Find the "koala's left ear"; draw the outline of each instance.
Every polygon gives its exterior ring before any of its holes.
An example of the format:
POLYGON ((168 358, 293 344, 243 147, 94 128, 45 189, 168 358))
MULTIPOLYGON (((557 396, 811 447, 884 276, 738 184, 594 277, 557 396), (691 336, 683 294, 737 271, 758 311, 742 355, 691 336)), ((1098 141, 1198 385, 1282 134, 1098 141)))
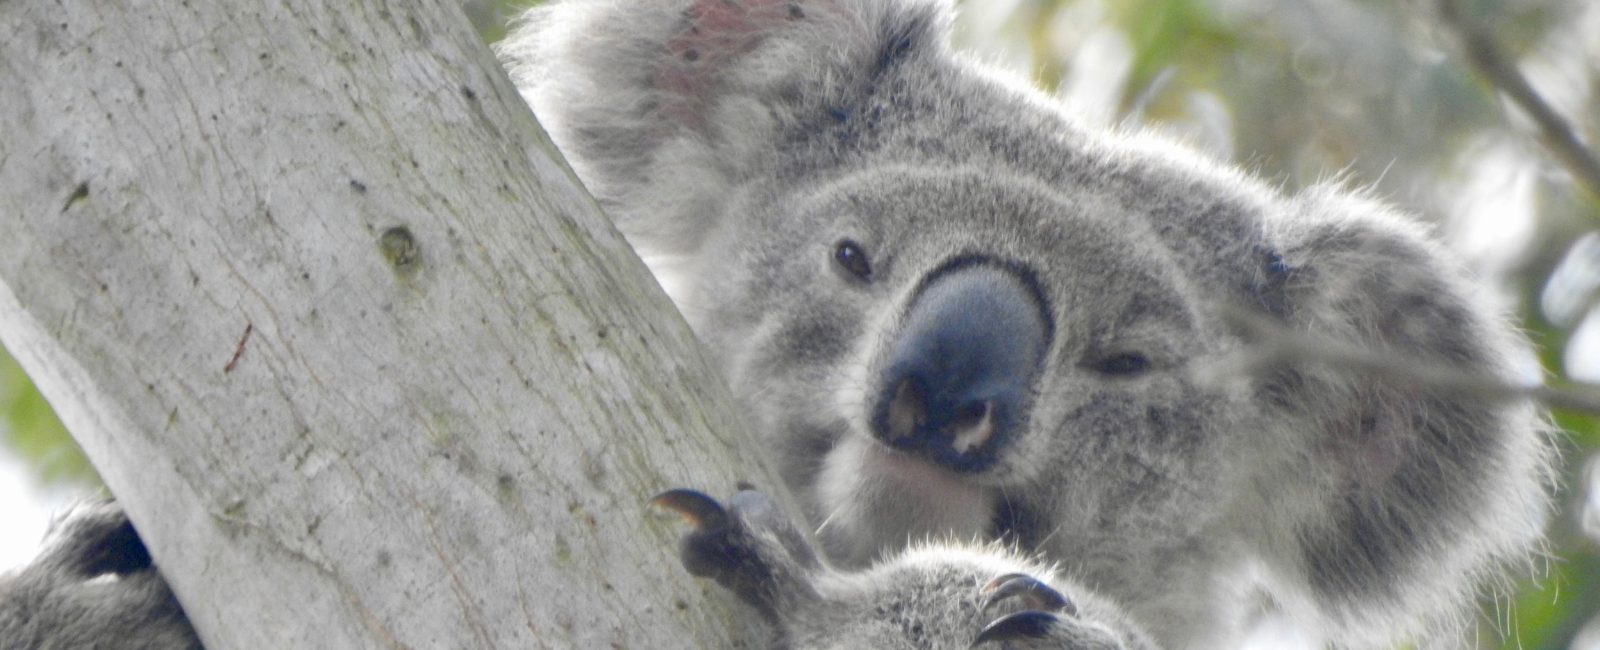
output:
MULTIPOLYGON (((1298 478, 1276 482, 1300 491, 1277 499, 1283 537, 1269 542, 1271 560, 1321 604, 1311 611, 1340 612, 1345 618, 1327 622, 1347 635, 1376 618, 1403 628, 1442 624, 1457 603, 1472 596, 1479 577, 1535 544, 1545 521, 1550 447, 1538 408, 1522 401, 1492 399, 1425 384, 1408 377, 1363 375, 1308 359, 1299 359, 1257 385, 1257 397, 1277 430, 1272 433, 1294 446, 1298 466, 1282 468, 1298 478), (1388 621, 1395 611, 1436 613, 1442 620, 1388 621)), ((1469 274, 1417 225, 1378 203, 1331 188, 1316 188, 1291 201, 1289 218, 1269 222, 1265 230, 1266 255, 1257 288, 1263 303, 1291 330, 1382 354, 1505 382, 1513 381, 1517 342, 1468 281, 1469 274)))
POLYGON ((554 0, 525 14, 521 25, 498 46, 501 55, 539 119, 636 246, 666 254, 691 252, 722 211, 716 208, 746 174, 775 174, 760 161, 781 143, 817 134, 857 116, 861 96, 874 93, 877 77, 902 61, 947 48, 949 11, 940 0, 896 3, 823 0, 554 0))

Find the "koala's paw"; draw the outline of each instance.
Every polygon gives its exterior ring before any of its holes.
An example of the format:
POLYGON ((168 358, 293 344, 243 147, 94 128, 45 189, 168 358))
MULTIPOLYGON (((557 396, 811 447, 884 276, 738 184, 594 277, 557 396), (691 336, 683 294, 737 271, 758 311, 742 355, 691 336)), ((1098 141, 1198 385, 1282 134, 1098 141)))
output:
POLYGON ((726 507, 704 494, 690 489, 673 489, 657 495, 649 503, 676 511, 691 525, 691 530, 681 539, 680 552, 685 568, 693 575, 713 579, 772 620, 788 595, 795 591, 808 592, 809 571, 819 568, 815 553, 793 525, 764 494, 753 491, 741 491, 728 499, 726 507))
POLYGON ((106 650, 200 650, 201 645, 190 624, 123 510, 110 500, 79 503, 58 514, 47 531, 39 556, 32 562, 0 577, 0 636, 8 650, 91 647, 106 650))
POLYGON ((998 576, 979 590, 987 596, 982 609, 986 612, 1013 602, 1025 608, 999 617, 983 627, 972 642, 974 647, 990 644, 1021 650, 1064 650, 1117 649, 1142 647, 1137 641, 1125 642, 1109 630, 1079 618, 1078 607, 1070 598, 1048 584, 1030 575, 1019 573, 1012 573, 998 576))
POLYGON ((1051 577, 1050 569, 1027 562, 999 546, 933 542, 883 560, 863 571, 839 572, 823 566, 802 534, 771 500, 755 491, 740 492, 722 503, 693 490, 670 490, 650 502, 679 512, 692 526, 681 542, 682 561, 691 574, 715 580, 766 616, 781 639, 777 646, 797 650, 869 647, 878 650, 965 650, 976 647, 1016 650, 1142 650, 1154 647, 1117 607, 1073 583, 1051 577))

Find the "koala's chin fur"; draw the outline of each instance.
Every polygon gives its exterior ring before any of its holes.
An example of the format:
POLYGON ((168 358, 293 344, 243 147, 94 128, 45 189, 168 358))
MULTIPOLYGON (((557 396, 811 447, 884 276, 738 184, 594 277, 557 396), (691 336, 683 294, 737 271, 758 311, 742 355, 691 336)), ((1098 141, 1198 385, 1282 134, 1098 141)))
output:
POLYGON ((713 352, 835 566, 858 569, 925 538, 999 540, 1058 563, 1079 583, 1122 606, 1165 648, 1234 646, 1252 618, 1272 609, 1340 648, 1460 644, 1479 588, 1508 565, 1526 561, 1546 519, 1551 448, 1542 413, 1531 404, 1485 400, 1305 362, 1235 381, 1201 381, 1199 371, 1250 345, 1221 313, 1251 308, 1288 331, 1506 381, 1522 340, 1476 293, 1466 271, 1409 219, 1364 196, 1327 185, 1290 195, 1153 137, 1086 130, 1043 94, 949 50, 950 4, 934 0, 556 0, 532 11, 500 49, 522 91, 573 167, 668 286, 678 305, 713 352))

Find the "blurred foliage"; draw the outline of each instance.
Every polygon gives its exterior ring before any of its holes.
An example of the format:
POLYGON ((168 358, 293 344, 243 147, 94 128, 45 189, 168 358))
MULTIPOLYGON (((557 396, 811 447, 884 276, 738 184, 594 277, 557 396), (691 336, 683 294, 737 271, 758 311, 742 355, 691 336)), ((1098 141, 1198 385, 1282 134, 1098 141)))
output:
MULTIPOLYGON (((1436 18, 1433 0, 963 0, 959 44, 997 62, 1030 73, 1044 87, 1105 126, 1162 130, 1292 188, 1333 178, 1366 187, 1436 223, 1444 239, 1457 245, 1485 278, 1503 289, 1507 306, 1519 314, 1536 344, 1545 375, 1563 383, 1563 360, 1574 331, 1548 324, 1537 311, 1539 291, 1572 239, 1600 226, 1600 203, 1539 149, 1536 134, 1468 67, 1453 34, 1436 18), (1487 248, 1472 245, 1473 219, 1505 219, 1487 248), (1513 182, 1519 174, 1532 174, 1527 184, 1513 182), (1529 224, 1513 223, 1526 212, 1529 224)), ((1600 447, 1600 415, 1556 413, 1566 451, 1559 515, 1552 524, 1550 557, 1497 597, 1486 597, 1480 646, 1527 650, 1565 649, 1600 610, 1600 552, 1578 523, 1586 502, 1584 470, 1600 447)), ((1501 46, 1520 61, 1542 94, 1592 137, 1600 114, 1600 5, 1582 0, 1456 0, 1467 14, 1489 26, 1501 46)), ((5 413, 6 444, 26 457, 44 481, 94 481, 93 474, 40 396, 9 357, 0 357, 0 407, 5 413)), ((505 22, 534 0, 465 0, 466 14, 491 43, 505 34, 505 22)))
POLYGON ((462 5, 463 11, 481 37, 488 43, 496 42, 505 37, 510 22, 527 8, 537 3, 537 0, 463 0, 462 5))
POLYGON ((99 478, 46 401, 13 358, 0 347, 0 412, 4 426, 0 429, 5 445, 24 460, 35 472, 35 477, 40 484, 70 484, 99 487, 99 478))
MULTIPOLYGON (((1485 641, 1499 641, 1484 645, 1516 650, 1561 649, 1569 648, 1580 629, 1600 612, 1600 548, 1579 529, 1576 514, 1581 509, 1586 487, 1582 478, 1584 469, 1600 448, 1600 414, 1555 412, 1555 423, 1566 436, 1561 474, 1565 485, 1556 503, 1561 510, 1549 530, 1551 557, 1544 559, 1533 575, 1519 576, 1509 599, 1503 597, 1485 604, 1485 618, 1495 635, 1485 635, 1485 641)), ((1560 368, 1559 353, 1566 339, 1566 333, 1534 319, 1536 323, 1528 330, 1541 352, 1541 362, 1548 368, 1560 368)))

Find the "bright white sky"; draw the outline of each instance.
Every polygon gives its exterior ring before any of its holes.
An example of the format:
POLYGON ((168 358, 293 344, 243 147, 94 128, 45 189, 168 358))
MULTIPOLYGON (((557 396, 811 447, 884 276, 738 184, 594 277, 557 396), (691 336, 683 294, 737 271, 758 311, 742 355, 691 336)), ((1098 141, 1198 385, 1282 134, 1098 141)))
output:
POLYGON ((7 448, 0 446, 0 571, 11 568, 32 558, 37 549, 51 514, 71 498, 70 493, 59 491, 44 491, 35 485, 22 462, 7 448))

